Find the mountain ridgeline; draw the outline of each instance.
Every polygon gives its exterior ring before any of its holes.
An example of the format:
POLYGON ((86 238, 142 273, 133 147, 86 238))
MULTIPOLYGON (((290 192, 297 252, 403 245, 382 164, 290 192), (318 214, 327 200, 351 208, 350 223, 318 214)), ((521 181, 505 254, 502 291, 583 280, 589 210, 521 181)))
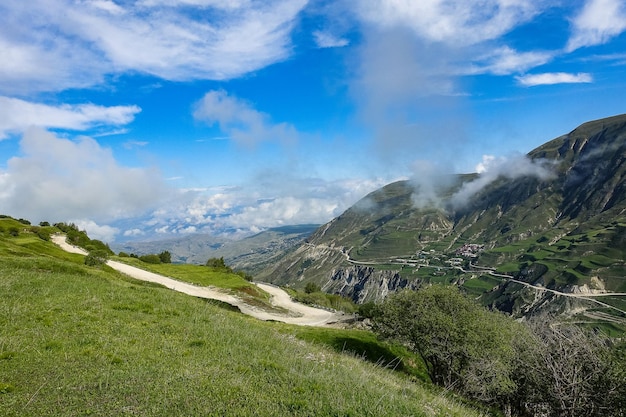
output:
POLYGON ((282 285, 303 286, 312 281, 328 292, 343 294, 358 302, 379 301, 390 292, 437 282, 458 285, 487 304, 518 315, 546 309, 556 312, 586 311, 589 316, 623 320, 626 300, 608 293, 626 293, 626 114, 586 123, 569 133, 544 144, 517 161, 510 161, 494 173, 460 175, 436 181, 443 184, 434 197, 423 198, 423 178, 392 183, 368 195, 341 215, 315 231, 307 240, 277 263, 260 274, 258 278, 282 285))

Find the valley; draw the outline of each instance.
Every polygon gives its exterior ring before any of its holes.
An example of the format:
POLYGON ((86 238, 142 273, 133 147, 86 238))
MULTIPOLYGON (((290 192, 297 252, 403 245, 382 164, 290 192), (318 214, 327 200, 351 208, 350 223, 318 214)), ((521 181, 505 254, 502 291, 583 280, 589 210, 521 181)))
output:
MULTIPOLYGON (((348 319, 338 313, 306 306, 292 301, 286 292, 276 287, 256 282, 257 287, 269 294, 271 306, 276 308, 269 310, 249 302, 245 299, 214 287, 201 287, 147 271, 118 261, 109 260, 105 263, 112 268, 135 279, 161 285, 165 287, 191 296, 223 302, 236 308, 243 313, 260 320, 269 320, 292 324, 310 326, 322 326, 348 319), (285 311, 281 314, 277 310, 285 311)), ((88 253, 85 249, 68 244, 65 235, 57 234, 51 236, 53 242, 67 252, 87 255, 88 253)))
MULTIPOLYGON (((117 271, 118 263, 87 265, 88 257, 106 250, 106 245, 65 224, 33 226, 27 220, 1 216, 0 225, 0 414, 9 417, 112 415, 166 416, 173 415, 289 415, 298 416, 363 415, 382 416, 443 414, 457 417, 493 415, 433 388, 427 381, 420 359, 401 346, 377 339, 370 331, 320 327, 328 316, 321 316, 317 323, 289 324, 272 319, 258 320, 221 301, 203 297, 204 293, 185 294, 163 286, 176 283, 160 278, 155 282, 132 278, 133 268, 128 274, 117 271), (54 234, 62 232, 70 238, 69 252, 52 242, 52 238, 65 246, 65 240, 54 234)), ((205 266, 192 266, 194 276, 186 265, 170 265, 165 268, 194 282, 201 281, 223 295, 242 294, 258 288, 234 273, 223 273, 205 266)), ((258 293, 273 292, 273 287, 261 285, 258 293)), ((306 310, 299 306, 296 315, 307 318, 306 310)), ((281 304, 282 291, 274 297, 281 304)))
POLYGON ((626 200, 626 114, 586 123, 530 152, 519 164, 529 167, 522 175, 503 174, 484 182, 478 174, 460 175, 442 182, 448 185, 439 189, 436 204, 416 204, 421 195, 419 181, 399 181, 377 190, 316 231, 304 242, 287 253, 276 264, 261 271, 257 276, 262 280, 301 288, 309 282, 314 282, 328 292, 344 295, 359 303, 382 301, 387 294, 406 288, 414 289, 436 283, 456 285, 485 305, 522 318, 547 311, 568 320, 594 322, 601 327, 605 321, 626 330, 626 200))

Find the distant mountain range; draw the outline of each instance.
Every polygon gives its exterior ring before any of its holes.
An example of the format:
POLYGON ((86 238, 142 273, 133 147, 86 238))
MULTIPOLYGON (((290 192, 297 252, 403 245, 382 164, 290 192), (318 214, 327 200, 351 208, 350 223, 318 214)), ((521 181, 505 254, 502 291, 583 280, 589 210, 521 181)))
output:
POLYGON ((626 293, 626 114, 586 123, 567 134, 548 142, 520 158, 510 160, 485 173, 421 179, 392 183, 368 195, 341 215, 318 229, 295 249, 261 272, 258 279, 300 287, 309 282, 318 283, 325 291, 343 294, 359 302, 381 300, 388 292, 438 282, 458 285, 487 304, 520 315, 547 309, 558 313, 587 311, 585 319, 592 317, 621 321, 626 315, 626 297, 605 293, 626 293))
POLYGON ((237 269, 253 274, 276 261, 277 257, 282 256, 290 249, 294 248, 317 229, 320 225, 297 225, 272 228, 252 236, 241 239, 233 239, 205 234, 198 234, 169 239, 140 242, 128 242, 111 245, 113 250, 117 252, 121 251, 139 255, 157 253, 167 250, 171 253, 173 262, 180 263, 203 264, 210 258, 218 258, 223 257, 227 264, 237 269))

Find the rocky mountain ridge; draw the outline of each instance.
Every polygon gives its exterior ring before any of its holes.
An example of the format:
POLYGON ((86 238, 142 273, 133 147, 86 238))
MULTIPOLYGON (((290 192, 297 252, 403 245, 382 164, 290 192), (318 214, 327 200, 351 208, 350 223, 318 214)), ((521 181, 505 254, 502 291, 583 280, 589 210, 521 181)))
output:
MULTIPOLYGON (((516 161, 509 161, 503 169, 487 175, 470 174, 446 178, 438 189, 435 200, 422 201, 420 179, 392 183, 370 194, 338 217, 320 228, 303 244, 280 261, 260 274, 260 278, 284 285, 302 286, 309 282, 315 282, 327 291, 345 294, 360 302, 379 300, 390 291, 434 283, 455 284, 497 308, 522 315, 541 305, 544 310, 549 306, 561 312, 589 307, 590 302, 566 298, 557 294, 580 292, 585 289, 619 293, 626 291, 626 114, 583 124, 569 133, 546 143, 516 161), (463 253, 462 247, 480 247, 476 252, 463 253), (537 289, 546 288, 557 293, 547 291, 542 294, 537 289)), ((625 299, 605 297, 609 306, 601 313, 621 316, 626 307, 625 299)))

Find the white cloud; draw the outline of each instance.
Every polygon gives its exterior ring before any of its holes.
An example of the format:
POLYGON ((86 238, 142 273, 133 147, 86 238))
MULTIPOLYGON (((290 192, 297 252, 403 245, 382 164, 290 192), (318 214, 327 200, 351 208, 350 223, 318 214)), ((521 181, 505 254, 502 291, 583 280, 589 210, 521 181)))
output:
POLYGON ((497 161, 499 160, 493 155, 483 155, 482 157, 482 161, 476 165, 475 170, 476 173, 480 174, 484 173, 488 171, 490 166, 491 166, 497 161))
POLYGON ((314 31, 313 34, 316 45, 320 48, 328 48, 343 47, 349 45, 350 41, 344 38, 338 37, 328 32, 322 31, 314 31))
POLYGON ((24 134, 20 142, 22 156, 8 159, 6 170, 0 172, 0 205, 5 213, 22 217, 35 221, 66 221, 70 219, 90 219, 100 223, 114 219, 139 215, 163 201, 162 195, 168 195, 168 189, 164 186, 159 173, 154 170, 124 167, 118 164, 110 150, 102 147, 93 139, 84 136, 76 142, 60 138, 40 128, 30 128, 24 134))
POLYGON ((414 189, 412 197, 413 204, 419 208, 434 207, 443 208, 443 201, 441 197, 440 191, 448 188, 452 183, 454 177, 448 173, 440 161, 434 161, 418 160, 413 163, 410 183, 414 189))
POLYGON ((123 236, 128 237, 135 237, 140 236, 145 234, 142 230, 137 228, 132 228, 134 229, 129 229, 124 231, 123 236))
POLYGON ((142 72, 171 80, 213 79, 218 80, 234 78, 287 58, 291 53, 290 33, 300 12, 307 5, 307 0, 283 0, 226 2, 191 0, 175 2, 168 1, 116 2, 105 0, 76 2, 68 0, 5 0, 0 5, 0 94, 63 90, 69 87, 82 87, 102 82, 104 75, 130 71, 142 72))
POLYGON ((114 227, 106 225, 99 225, 95 222, 91 220, 86 220, 83 219, 79 220, 73 220, 69 223, 74 223, 81 230, 86 231, 88 235, 91 239, 95 239, 100 240, 107 243, 114 241, 116 236, 119 234, 120 230, 114 227))
POLYGON ((358 10, 361 16, 370 23, 385 28, 403 26, 410 29, 423 38, 434 41, 457 45, 469 45, 488 40, 495 39, 522 23, 529 20, 539 12, 540 2, 521 0, 463 0, 459 1, 439 0, 423 0, 417 1, 395 0, 373 0, 359 3, 358 10))
POLYGON ((476 179, 472 181, 464 183, 462 187, 451 197, 450 202, 454 208, 460 208, 467 204, 473 196, 495 181, 500 178, 514 179, 524 177, 534 177, 542 180, 546 180, 553 177, 554 173, 551 168, 550 162, 543 160, 532 160, 524 155, 513 155, 509 157, 497 157, 490 155, 485 155, 477 167, 481 171, 476 179))
POLYGON ((593 82, 593 77, 587 73, 579 73, 575 74, 558 72, 556 73, 552 73, 532 74, 516 77, 516 79, 520 85, 528 87, 542 85, 549 85, 567 83, 589 83, 593 82))
POLYGON ((285 123, 273 124, 267 114, 257 111, 251 104, 230 95, 222 90, 215 90, 207 93, 195 106, 194 117, 211 125, 218 124, 221 130, 239 144, 249 146, 265 141, 275 141, 285 143, 291 143, 297 139, 298 133, 292 125, 285 123))
POLYGON ((626 30, 626 7, 623 0, 588 0, 582 10, 572 21, 572 33, 565 50, 571 51, 582 47, 591 46, 605 43, 626 30))
POLYGON ((0 140, 6 138, 7 134, 21 132, 32 126, 48 128, 59 128, 77 130, 81 130, 100 125, 123 125, 133 122, 134 116, 142 110, 136 106, 116 106, 108 107, 91 104, 67 105, 54 106, 26 101, 14 98, 0 96, 0 135, 0 140))
POLYGON ((554 54, 550 52, 533 51, 529 52, 519 52, 507 46, 504 46, 491 51, 477 60, 478 64, 465 72, 471 74, 491 73, 497 75, 508 75, 514 73, 524 72, 529 69, 542 65, 548 62, 552 59, 554 54))
POLYGON ((277 173, 265 178, 265 183, 251 182, 245 187, 233 187, 211 190, 189 190, 178 195, 176 200, 162 205, 142 221, 134 222, 139 225, 136 231, 124 233, 126 237, 138 236, 141 230, 144 236, 152 233, 165 234, 204 233, 236 235, 245 235, 269 228, 283 225, 311 223, 316 224, 326 223, 340 214, 368 193, 388 183, 388 180, 346 180, 328 181, 311 178, 294 178, 283 174, 277 173))
POLYGON ((78 88, 87 87, 102 81, 104 74, 110 71, 110 64, 95 51, 80 42, 74 42, 70 39, 55 35, 42 28, 45 23, 37 16, 31 15, 31 10, 24 16, 17 9, 27 6, 27 2, 19 2, 17 7, 11 8, 18 1, 9 0, 0 3, 0 94, 22 94, 41 91, 56 91, 74 87, 78 88))

